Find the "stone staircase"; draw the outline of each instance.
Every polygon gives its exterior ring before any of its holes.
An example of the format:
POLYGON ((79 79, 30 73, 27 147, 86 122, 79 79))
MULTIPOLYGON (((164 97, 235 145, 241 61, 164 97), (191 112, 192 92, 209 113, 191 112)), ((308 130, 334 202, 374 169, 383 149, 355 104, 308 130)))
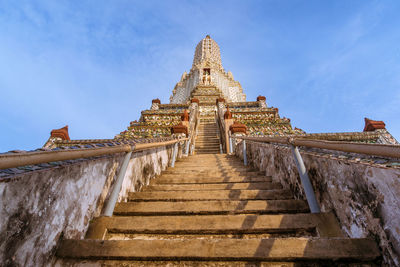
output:
POLYGON ((310 214, 306 201, 294 199, 290 191, 284 189, 270 177, 244 166, 236 157, 220 154, 195 155, 176 162, 175 167, 166 170, 141 192, 130 193, 128 202, 117 203, 113 217, 100 217, 92 220, 85 240, 63 240, 57 252, 59 259, 57 264, 61 266, 156 266, 339 266, 376 266, 380 254, 374 240, 366 239, 350 239, 344 237, 334 215, 330 213, 310 214))
POLYGON ((217 131, 218 131, 216 123, 214 117, 200 117, 200 123, 199 123, 195 146, 195 154, 211 154, 220 153, 220 148, 218 135, 217 131))

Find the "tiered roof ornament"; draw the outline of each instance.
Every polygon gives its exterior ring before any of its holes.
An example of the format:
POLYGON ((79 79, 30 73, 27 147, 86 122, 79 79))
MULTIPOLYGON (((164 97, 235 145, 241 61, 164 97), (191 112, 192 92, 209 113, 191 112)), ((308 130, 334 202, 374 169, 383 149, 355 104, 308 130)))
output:
POLYGON ((204 67, 211 67, 220 71, 224 71, 221 60, 220 49, 217 43, 208 35, 200 41, 196 47, 192 67, 192 69, 200 69, 204 67))
POLYGON ((222 94, 220 95, 230 102, 236 102, 245 101, 246 97, 239 82, 235 81, 231 72, 226 72, 223 67, 222 64, 219 45, 208 35, 197 44, 195 51, 192 67, 189 73, 184 72, 180 80, 176 85, 170 98, 170 104, 187 103, 193 95, 193 92, 200 87, 208 87, 209 90, 213 88, 222 94))

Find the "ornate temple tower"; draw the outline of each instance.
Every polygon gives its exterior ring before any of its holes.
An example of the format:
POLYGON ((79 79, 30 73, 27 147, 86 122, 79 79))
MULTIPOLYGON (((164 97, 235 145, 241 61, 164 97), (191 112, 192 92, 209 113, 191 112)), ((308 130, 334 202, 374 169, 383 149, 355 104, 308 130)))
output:
POLYGON ((192 67, 189 73, 184 72, 180 80, 176 85, 170 98, 170 104, 183 104, 188 102, 193 92, 197 87, 207 88, 216 90, 220 95, 230 102, 237 102, 246 101, 246 97, 239 82, 235 81, 231 72, 226 72, 223 67, 222 64, 219 45, 208 35, 198 43, 196 47, 192 67))
POLYGON ((181 117, 185 112, 194 118, 194 113, 198 113, 200 123, 207 124, 206 130, 210 133, 217 132, 215 121, 226 118, 236 125, 233 129, 240 129, 249 135, 274 135, 301 134, 305 132, 291 126, 290 119, 280 117, 277 108, 268 107, 264 96, 257 97, 257 101, 246 101, 246 97, 239 82, 234 80, 232 73, 224 70, 222 64, 219 45, 208 35, 197 44, 191 69, 189 73, 184 72, 180 80, 173 89, 169 104, 161 104, 160 99, 153 99, 151 109, 142 111, 139 121, 132 121, 126 130, 120 133, 116 138, 134 138, 168 136, 171 134, 171 128, 178 127, 182 122, 181 117))

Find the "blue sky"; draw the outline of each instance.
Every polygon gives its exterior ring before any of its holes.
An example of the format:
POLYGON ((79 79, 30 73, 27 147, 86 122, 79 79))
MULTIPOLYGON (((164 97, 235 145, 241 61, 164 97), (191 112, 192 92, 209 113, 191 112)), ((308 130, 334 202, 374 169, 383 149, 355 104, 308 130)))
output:
POLYGON ((292 125, 303 129, 307 132, 329 132, 362 131, 365 117, 384 121, 389 131, 399 140, 400 134, 400 1, 324 1, 181 1, 99 1, 0 1, 0 151, 19 149, 27 150, 41 147, 48 138, 51 130, 68 124, 71 139, 112 138, 127 127, 130 121, 138 119, 141 111, 150 107, 152 98, 160 98, 163 103, 168 103, 172 89, 184 71, 190 71, 195 45, 208 33, 220 45, 223 65, 242 85, 249 101, 254 100, 259 95, 266 95, 268 105, 278 107, 281 115, 291 118, 292 125))

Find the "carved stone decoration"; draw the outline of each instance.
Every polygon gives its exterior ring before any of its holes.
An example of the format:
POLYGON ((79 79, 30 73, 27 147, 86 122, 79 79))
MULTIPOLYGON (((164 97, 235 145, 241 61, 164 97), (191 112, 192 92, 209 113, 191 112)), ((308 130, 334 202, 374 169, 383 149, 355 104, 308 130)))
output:
POLYGON ((153 99, 152 102, 151 110, 158 110, 159 108, 159 106, 161 103, 160 99, 156 98, 158 99, 153 99))
POLYGON ((220 97, 216 99, 216 103, 218 106, 218 103, 223 102, 225 102, 225 99, 221 97, 220 97))
POLYGON ((70 140, 70 139, 68 131, 68 125, 67 125, 64 127, 59 129, 55 129, 51 131, 51 135, 50 138, 61 138, 63 140, 70 140))
POLYGON ((224 115, 224 119, 226 120, 227 119, 232 119, 232 114, 229 109, 229 106, 227 106, 227 109, 224 115))
POLYGON ((182 133, 186 135, 187 137, 188 135, 188 127, 184 125, 181 122, 181 124, 173 126, 171 129, 171 133, 174 134, 180 134, 182 133))
POLYGON ((257 98, 257 102, 258 101, 261 108, 267 108, 266 99, 266 97, 264 96, 259 95, 257 98))
POLYGON ((189 121, 189 114, 187 110, 185 109, 181 117, 181 120, 184 121, 189 121))
POLYGON ((190 99, 191 93, 195 90, 197 86, 216 86, 222 93, 225 99, 229 102, 238 102, 246 100, 246 96, 243 92, 243 90, 239 82, 234 80, 232 73, 225 71, 222 65, 219 46, 208 34, 206 37, 200 41, 196 47, 192 67, 188 74, 185 72, 182 76, 180 81, 174 87, 173 92, 170 98, 170 103, 173 104, 184 103, 190 99))
POLYGON ((370 131, 374 131, 380 129, 385 129, 385 123, 382 121, 377 121, 366 118, 365 119, 365 126, 363 131, 365 132, 370 131))
POLYGON ((266 101, 266 97, 264 96, 259 95, 257 98, 257 101, 266 101))
POLYGON ((237 123, 235 120, 234 125, 233 123, 230 127, 230 130, 232 134, 238 133, 242 133, 246 134, 247 128, 247 126, 243 124, 237 123))

